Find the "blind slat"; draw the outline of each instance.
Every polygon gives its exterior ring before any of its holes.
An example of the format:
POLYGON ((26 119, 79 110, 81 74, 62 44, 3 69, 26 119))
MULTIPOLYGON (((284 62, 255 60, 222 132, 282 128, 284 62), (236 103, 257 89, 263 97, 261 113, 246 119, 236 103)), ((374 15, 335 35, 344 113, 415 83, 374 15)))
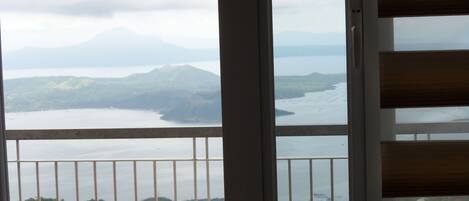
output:
POLYGON ((379 0, 379 17, 405 17, 428 16, 455 15, 465 15, 469 14, 469 1, 465 0, 379 0))
POLYGON ((380 53, 380 70, 381 92, 381 108, 388 108, 432 107, 447 106, 465 106, 469 105, 469 51, 419 51, 415 52, 384 52, 380 53))
POLYGON ((446 196, 469 195, 469 141, 447 142, 442 142, 433 141, 429 142, 382 142, 382 166, 383 196, 388 198, 395 197, 446 196))

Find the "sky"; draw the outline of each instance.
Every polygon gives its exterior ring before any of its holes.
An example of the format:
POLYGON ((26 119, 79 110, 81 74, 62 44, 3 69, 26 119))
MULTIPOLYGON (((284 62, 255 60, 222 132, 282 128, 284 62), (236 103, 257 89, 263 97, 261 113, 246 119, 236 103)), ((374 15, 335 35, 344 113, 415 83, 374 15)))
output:
MULTIPOLYGON (((217 0, 39 0, 0 0, 0 17, 2 29, 3 47, 4 51, 12 51, 27 47, 58 47, 82 43, 90 39, 97 34, 116 28, 125 28, 139 34, 156 35, 165 41, 189 48, 218 48, 218 21, 217 0)), ((331 32, 345 32, 345 24, 344 1, 340 0, 273 0, 274 12, 274 28, 276 32, 284 32, 293 31, 318 33, 331 32)))
MULTIPOLYGON (((59 47, 82 43, 92 38, 97 34, 117 28, 124 28, 141 35, 155 35, 164 41, 188 48, 218 48, 218 23, 217 0, 0 0, 0 17, 2 32, 2 46, 5 51, 13 51, 28 47, 59 47)), ((343 0, 272 0, 274 9, 274 32, 345 33, 345 4, 343 0)), ((395 37, 397 42, 406 43, 447 43, 455 41, 469 43, 469 16, 449 16, 443 17, 395 18, 395 37)))

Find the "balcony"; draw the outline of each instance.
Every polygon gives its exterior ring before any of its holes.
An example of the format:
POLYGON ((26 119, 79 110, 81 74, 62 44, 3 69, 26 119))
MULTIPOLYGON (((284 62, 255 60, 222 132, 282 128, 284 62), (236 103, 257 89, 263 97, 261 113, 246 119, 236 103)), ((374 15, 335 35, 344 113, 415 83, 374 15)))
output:
MULTIPOLYGON (((7 130, 7 137, 11 144, 14 144, 15 158, 10 158, 10 181, 12 193, 12 198, 19 200, 44 200, 48 197, 52 200, 132 200, 137 201, 164 200, 223 200, 223 184, 218 181, 223 181, 223 157, 213 155, 210 150, 214 144, 210 139, 221 139, 223 130, 219 127, 192 127, 190 128, 152 128, 130 129, 81 129, 59 130, 7 130), (192 145, 183 149, 189 151, 184 158, 172 156, 164 157, 123 158, 118 156, 114 158, 88 158, 73 159, 73 157, 52 159, 23 159, 21 151, 22 142, 69 140, 114 140, 117 139, 184 139, 192 145), (128 184, 126 188, 118 187, 123 183, 128 184), (121 198, 125 194, 129 199, 121 198), (104 185, 108 191, 103 192, 104 185), (49 174, 43 174, 46 169, 49 174), (128 177, 122 179, 123 174, 128 177), (25 188, 27 182, 29 187, 25 188)), ((347 200, 348 187, 339 184, 337 177, 346 180, 348 169, 346 164, 348 160, 347 155, 329 155, 325 156, 309 155, 295 155, 289 154, 285 156, 279 154, 278 161, 278 167, 280 200, 315 200, 319 201, 328 200, 332 201, 347 200), (322 168, 320 174, 314 173, 318 168, 322 168)), ((429 123, 427 124, 401 124, 396 127, 396 131, 403 140, 428 140, 446 133, 468 133, 469 123, 429 123)), ((347 137, 347 125, 322 125, 320 126, 277 126, 278 137, 313 137, 336 136, 347 137)))

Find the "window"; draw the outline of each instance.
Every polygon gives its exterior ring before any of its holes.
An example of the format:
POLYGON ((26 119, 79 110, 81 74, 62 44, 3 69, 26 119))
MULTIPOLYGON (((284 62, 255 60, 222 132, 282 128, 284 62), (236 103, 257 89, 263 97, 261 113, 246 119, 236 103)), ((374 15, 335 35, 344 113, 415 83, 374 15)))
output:
POLYGON ((43 199, 86 200, 147 200, 157 197, 174 200, 211 199, 224 198, 222 151, 221 116, 220 74, 217 1, 92 1, 80 0, 58 1, 40 1, 21 0, 4 2, 0 5, 1 13, 4 57, 3 68, 5 92, 6 127, 10 135, 8 145, 11 200, 43 199), (44 135, 34 133, 39 129, 44 130, 44 135), (189 128, 180 130, 174 127, 189 128), (173 128, 168 132, 167 127, 173 128))

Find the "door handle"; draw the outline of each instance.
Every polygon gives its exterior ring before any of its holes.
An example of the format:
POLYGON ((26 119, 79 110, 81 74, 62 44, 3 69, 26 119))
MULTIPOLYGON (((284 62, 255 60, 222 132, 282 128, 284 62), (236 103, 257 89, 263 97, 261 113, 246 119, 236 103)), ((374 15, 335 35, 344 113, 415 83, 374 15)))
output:
POLYGON ((350 30, 351 32, 351 54, 352 64, 354 69, 358 69, 362 68, 363 64, 363 45, 362 40, 361 19, 362 19, 361 12, 358 10, 353 10, 352 13, 352 25, 350 30))

